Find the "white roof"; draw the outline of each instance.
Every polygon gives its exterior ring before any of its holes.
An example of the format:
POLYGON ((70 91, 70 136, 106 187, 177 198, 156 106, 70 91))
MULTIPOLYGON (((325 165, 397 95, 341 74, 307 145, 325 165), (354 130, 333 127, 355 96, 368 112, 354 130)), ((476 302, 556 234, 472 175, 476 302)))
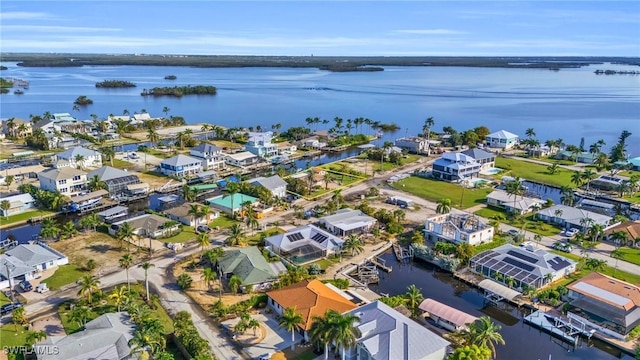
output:
POLYGON ((257 156, 247 151, 243 151, 245 152, 241 152, 232 154, 227 154, 228 157, 234 160, 238 161, 242 161, 257 156))
POLYGON ((71 160, 75 160, 76 156, 80 155, 86 158, 92 156, 98 156, 101 154, 97 151, 93 150, 82 147, 74 147, 58 154, 57 153, 57 158, 60 159, 71 160))
POLYGON ((52 261, 64 258, 62 254, 50 250, 40 245, 27 245, 23 244, 17 246, 9 250, 4 253, 19 260, 27 266, 35 266, 52 261))
POLYGON ((538 214, 550 217, 558 217, 571 224, 581 226, 581 220, 587 218, 591 219, 598 224, 607 225, 612 218, 608 216, 573 207, 562 205, 556 205, 539 211, 538 214), (562 213, 556 214, 557 209, 562 213))
POLYGON ((313 225, 307 225, 289 230, 285 233, 276 235, 265 239, 265 242, 278 248, 285 252, 289 252, 304 245, 311 245, 324 250, 333 250, 341 247, 344 242, 343 240, 313 225))
POLYGON ((200 159, 193 157, 181 154, 179 154, 175 156, 162 161, 161 163, 173 166, 182 166, 194 164, 201 164, 202 162, 200 159))
POLYGON ((506 192, 501 190, 496 190, 487 195, 487 198, 494 199, 501 202, 505 202, 505 206, 522 210, 527 210, 531 208, 534 204, 542 205, 546 202, 539 199, 518 196, 514 196, 510 195, 506 192))
POLYGON ((441 337, 380 301, 376 301, 350 311, 349 313, 356 316, 360 319, 356 326, 360 331, 361 335, 356 341, 364 346, 375 360, 422 359, 433 358, 434 353, 443 352, 450 343, 441 337))
POLYGON ((262 186, 270 190, 274 190, 282 187, 286 187, 287 183, 281 178, 277 175, 269 177, 259 177, 254 179, 249 182, 253 185, 256 184, 262 186))
POLYGON ((53 169, 39 173, 37 177, 42 177, 54 180, 66 179, 70 179, 77 175, 86 175, 87 173, 83 171, 70 167, 64 167, 57 169, 53 169))
POLYGON ((20 202, 18 203, 26 204, 31 203, 35 201, 31 194, 26 193, 28 194, 20 194, 6 197, 0 198, 0 202, 5 200, 12 204, 20 202))
POLYGON ((350 209, 347 208, 339 210, 335 213, 321 218, 320 221, 345 231, 364 227, 376 222, 376 219, 363 213, 362 211, 350 209))
POLYGON ((490 138, 509 139, 518 138, 519 136, 517 135, 504 130, 502 130, 495 132, 488 135, 486 136, 490 138))

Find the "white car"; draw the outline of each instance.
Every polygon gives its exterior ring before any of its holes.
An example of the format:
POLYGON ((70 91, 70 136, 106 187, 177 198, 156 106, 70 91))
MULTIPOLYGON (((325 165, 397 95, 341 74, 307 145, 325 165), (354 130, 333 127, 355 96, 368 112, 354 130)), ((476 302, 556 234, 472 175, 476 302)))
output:
POLYGON ((579 230, 575 228, 573 228, 566 230, 565 233, 567 237, 572 237, 579 233, 579 230))
POLYGON ((45 293, 51 290, 48 289, 48 288, 46 283, 42 283, 38 285, 37 285, 35 289, 36 292, 39 293, 45 293))

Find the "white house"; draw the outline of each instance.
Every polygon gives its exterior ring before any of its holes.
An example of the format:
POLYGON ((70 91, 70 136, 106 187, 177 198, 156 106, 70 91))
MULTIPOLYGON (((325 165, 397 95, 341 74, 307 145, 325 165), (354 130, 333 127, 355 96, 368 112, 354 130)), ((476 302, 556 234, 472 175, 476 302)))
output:
POLYGON ((52 116, 52 120, 57 123, 59 122, 68 121, 76 121, 76 119, 69 113, 53 113, 52 116))
POLYGON ((58 191, 64 195, 70 196, 75 195, 85 190, 87 181, 87 173, 72 167, 65 167, 57 169, 53 169, 39 173, 38 177, 41 189, 53 192, 58 191))
POLYGON ((35 278, 36 274, 47 269, 56 267, 62 265, 68 264, 68 258, 59 252, 42 243, 37 244, 19 245, 11 249, 0 255, 0 289, 5 289, 11 286, 15 286, 18 282, 35 278))
POLYGON ((240 167, 244 167, 252 165, 259 161, 259 157, 247 151, 231 154, 227 154, 225 158, 226 163, 233 166, 240 167))
POLYGON ((507 150, 513 147, 518 144, 519 140, 519 136, 504 130, 500 130, 500 131, 492 133, 486 136, 485 141, 488 147, 493 148, 499 148, 507 150))
POLYGON ((360 319, 356 324, 360 334, 356 341, 356 346, 345 353, 347 360, 365 359, 386 360, 444 360, 447 354, 448 341, 389 306, 378 300, 352 310, 348 313, 356 316, 360 319))
POLYGON ((249 133, 249 138, 247 143, 245 146, 245 150, 249 152, 260 157, 266 158, 274 156, 278 154, 278 146, 272 142, 273 132, 269 131, 267 132, 255 132, 249 133))
POLYGON ((179 222, 188 226, 196 227, 200 225, 206 225, 208 224, 219 216, 219 212, 215 211, 210 212, 202 216, 196 217, 190 213, 191 207, 193 205, 199 205, 194 203, 182 203, 184 204, 167 209, 162 212, 171 219, 179 222))
POLYGON ((425 239, 433 242, 444 241, 457 244, 462 243, 467 243, 473 245, 492 241, 494 234, 494 227, 481 222, 480 218, 472 214, 461 212, 455 213, 441 214, 428 218, 425 222, 425 227, 424 231, 425 239))
POLYGON ((179 154, 175 156, 164 160, 160 164, 160 170, 162 174, 169 176, 174 176, 179 178, 192 176, 197 174, 202 171, 202 160, 186 155, 179 154))
POLYGON ((153 238, 155 239, 160 237, 173 235, 179 230, 180 224, 176 221, 154 214, 146 214, 116 222, 110 225, 108 229, 109 235, 116 236, 120 228, 125 222, 130 224, 134 231, 133 231, 135 235, 153 238))
POLYGON ((589 227, 593 224, 598 224, 606 227, 610 225, 612 220, 612 217, 578 208, 562 205, 554 205, 554 206, 541 210, 536 214, 536 218, 546 222, 553 223, 565 228, 575 228, 579 230, 582 230, 589 227))
POLYGON ((401 149, 406 150, 409 152, 419 154, 427 154, 429 146, 426 138, 418 137, 403 137, 395 140, 395 146, 401 149))
POLYGON ((250 184, 256 186, 261 186, 267 189, 271 192, 274 197, 284 198, 286 195, 286 191, 287 183, 281 178, 277 175, 269 177, 260 177, 250 180, 250 184))
POLYGON ((366 233, 372 230, 373 226, 377 223, 376 219, 363 213, 362 211, 345 208, 337 211, 333 214, 320 218, 319 223, 325 226, 328 231, 339 236, 345 236, 356 233, 366 233))
POLYGON ((91 167, 102 167, 102 155, 99 151, 87 149, 83 147, 74 147, 67 150, 56 155, 56 161, 63 161, 67 162, 69 166, 74 167, 86 168, 91 167))
POLYGON ((505 191, 499 190, 495 190, 487 195, 487 204, 505 209, 507 212, 512 213, 523 214, 528 213, 537 209, 541 209, 546 202, 540 199, 524 197, 525 196, 514 196, 510 195, 505 191))
POLYGON ((472 177, 480 172, 482 165, 470 156, 461 153, 453 152, 448 152, 444 154, 432 164, 432 172, 434 177, 443 180, 455 181, 472 177))
POLYGON ((221 170, 225 168, 225 154, 222 153, 222 149, 214 145, 206 143, 202 143, 190 149, 190 155, 201 160, 202 162, 202 166, 204 171, 213 170, 221 170))
POLYGON ((338 237, 313 225, 307 225, 292 229, 282 234, 272 236, 265 239, 265 243, 275 253, 288 258, 291 261, 299 264, 340 252, 344 241, 338 237))
POLYGON ((326 147, 328 145, 326 142, 322 142, 320 141, 316 138, 310 138, 305 140, 304 141, 303 143, 304 147, 319 149, 326 147))
POLYGON ((26 211, 35 207, 35 201, 32 195, 28 194, 22 194, 16 195, 0 198, 0 202, 8 201, 10 207, 6 210, 0 208, 0 215, 4 217, 15 215, 22 213, 26 211))
POLYGON ((461 153, 469 156, 477 162, 481 164, 481 169, 489 169, 495 167, 495 156, 493 153, 485 151, 481 149, 476 148, 472 148, 467 150, 461 152, 461 153))

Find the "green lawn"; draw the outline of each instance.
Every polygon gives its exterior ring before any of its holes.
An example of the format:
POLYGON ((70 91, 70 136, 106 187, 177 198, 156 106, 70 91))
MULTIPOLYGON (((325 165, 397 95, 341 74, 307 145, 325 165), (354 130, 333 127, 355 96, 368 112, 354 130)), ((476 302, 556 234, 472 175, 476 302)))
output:
POLYGON ((555 174, 549 174, 546 166, 533 163, 522 160, 500 157, 496 157, 496 167, 507 170, 500 175, 517 176, 524 179, 556 186, 574 186, 571 182, 572 171, 561 168, 559 168, 555 174))
POLYGON ((2 305, 10 302, 9 298, 3 293, 5 292, 0 292, 0 305, 2 305))
POLYGON ((493 190, 488 188, 472 189, 468 189, 456 184, 442 181, 411 176, 390 185, 399 190, 407 192, 431 201, 436 202, 444 198, 449 198, 453 207, 465 209, 485 202, 487 195, 493 190), (462 207, 460 205, 462 197, 462 207))
MULTIPOLYGON (((640 274, 633 274, 619 270, 617 270, 613 267, 607 265, 604 270, 599 272, 606 275, 631 283, 631 284, 640 285, 640 274)), ((556 250, 549 250, 549 251, 557 254, 571 259, 575 261, 582 262, 582 258, 578 255, 563 252, 556 250)), ((575 280, 583 277, 594 271, 586 269, 582 269, 579 274, 572 276, 575 280)))
MULTIPOLYGON (((259 245, 261 236, 261 233, 265 233, 266 237, 269 237, 274 235, 281 234, 285 232, 283 229, 279 228, 272 228, 263 232, 259 232, 254 234, 247 237, 247 242, 249 246, 254 246, 259 245)), ((250 231, 247 233, 250 234, 250 231)))
POLYGON ((18 346, 25 345, 27 341, 26 338, 28 332, 24 327, 20 326, 16 327, 16 325, 12 324, 8 324, 0 327, 0 347, 11 346, 18 346))
MULTIPOLYGON (((113 167, 121 169, 133 169, 135 166, 136 165, 128 161, 117 159, 114 158, 113 161, 113 167)), ((109 161, 108 163, 110 164, 111 162, 109 161)))
POLYGON ((622 198, 625 200, 636 204, 640 203, 640 193, 638 193, 633 196, 629 195, 626 195, 622 198))
POLYGON ((234 224, 238 222, 230 218, 225 214, 221 214, 218 218, 209 223, 209 227, 213 229, 217 227, 221 229, 228 228, 232 226, 234 224))
POLYGON ((332 258, 327 258, 319 259, 311 264, 315 264, 319 265, 322 270, 325 270, 331 266, 340 262, 340 258, 330 257, 332 258))
POLYGON ((54 211, 42 210, 33 210, 23 213, 9 216, 8 218, 0 217, 0 226, 7 225, 17 222, 24 221, 34 217, 43 216, 54 214, 54 211))
POLYGON ((640 265, 640 249, 635 249, 627 247, 622 247, 618 249, 622 254, 623 258, 622 260, 638 265, 640 265))
POLYGON ((194 227, 190 226, 183 225, 181 232, 174 236, 167 238, 157 239, 162 242, 177 243, 182 243, 187 242, 191 240, 196 239, 196 235, 194 227))
POLYGON ((508 217, 506 211, 492 207, 487 207, 476 211, 473 214, 489 219, 498 219, 502 223, 510 225, 522 229, 524 225, 524 230, 545 236, 551 236, 559 234, 563 231, 562 230, 549 224, 543 222, 536 219, 534 214, 530 214, 524 217, 512 218, 508 217))
POLYGON ((47 284, 48 288, 52 290, 56 290, 65 285, 73 283, 82 278, 87 273, 83 270, 79 268, 74 265, 69 264, 67 265, 63 265, 58 268, 52 276, 42 282, 47 284))

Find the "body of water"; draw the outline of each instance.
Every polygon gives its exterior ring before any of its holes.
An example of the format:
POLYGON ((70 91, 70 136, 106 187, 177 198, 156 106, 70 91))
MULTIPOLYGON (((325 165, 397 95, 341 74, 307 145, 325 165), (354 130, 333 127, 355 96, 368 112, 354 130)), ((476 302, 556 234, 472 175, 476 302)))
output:
POLYGON ((388 264, 392 264, 394 270, 390 273, 380 272, 380 284, 370 286, 374 291, 387 294, 391 296, 405 293, 409 285, 414 284, 420 289, 424 297, 433 299, 478 317, 488 315, 498 324, 502 327, 501 333, 506 343, 504 346, 497 345, 497 359, 510 360, 514 359, 527 360, 534 360, 587 359, 592 360, 603 359, 630 358, 614 348, 597 340, 587 341, 583 339, 578 347, 574 349, 572 345, 566 343, 523 322, 523 318, 531 310, 515 308, 507 304, 502 304, 498 307, 487 304, 479 290, 456 279, 450 274, 439 270, 435 267, 416 260, 410 265, 400 265, 390 251, 381 256, 388 264))
MULTIPOLYGON (((577 144, 583 136, 587 145, 603 138, 609 148, 624 128, 635 134, 627 140, 631 156, 640 156, 640 133, 637 122, 640 118, 640 76, 598 76, 592 73, 597 66, 559 70, 452 67, 386 67, 384 72, 356 72, 336 73, 314 69, 282 68, 208 68, 133 66, 93 66, 78 68, 21 68, 12 63, 2 63, 10 68, 2 72, 2 77, 14 77, 30 80, 30 87, 23 95, 5 94, 0 97, 2 118, 17 117, 28 118, 30 114, 69 112, 79 119, 90 119, 90 113, 104 118, 110 114, 121 115, 125 108, 131 113, 145 109, 153 116, 163 116, 162 110, 165 106, 171 109, 169 115, 183 116, 190 123, 209 123, 225 126, 261 126, 264 130, 279 122, 284 129, 293 126, 306 126, 304 118, 317 116, 323 119, 364 117, 387 123, 396 122, 402 129, 394 134, 386 134, 380 141, 420 133, 425 117, 435 117, 435 130, 440 131, 443 126, 451 126, 461 131, 483 125, 494 131, 504 129, 524 136, 525 129, 534 128, 538 138, 542 140, 562 138, 567 143, 577 144), (144 88, 175 85, 215 85, 219 90, 217 96, 185 96, 181 98, 139 96, 144 88), (137 88, 119 89, 97 89, 95 83, 107 79, 127 80, 137 84, 137 88), (84 107, 78 112, 73 112, 73 102, 79 94, 94 99, 94 104, 84 107), (177 81, 165 80, 164 75, 177 75, 177 81)), ((633 70, 638 67, 598 64, 597 68, 633 70)))

